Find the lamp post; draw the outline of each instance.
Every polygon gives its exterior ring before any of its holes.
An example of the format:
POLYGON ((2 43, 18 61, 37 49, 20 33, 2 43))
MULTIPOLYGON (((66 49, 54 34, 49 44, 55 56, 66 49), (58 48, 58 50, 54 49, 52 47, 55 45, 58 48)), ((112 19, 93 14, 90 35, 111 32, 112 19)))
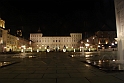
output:
POLYGON ((21 52, 25 53, 26 46, 24 45, 22 46, 20 47, 22 47, 21 52))

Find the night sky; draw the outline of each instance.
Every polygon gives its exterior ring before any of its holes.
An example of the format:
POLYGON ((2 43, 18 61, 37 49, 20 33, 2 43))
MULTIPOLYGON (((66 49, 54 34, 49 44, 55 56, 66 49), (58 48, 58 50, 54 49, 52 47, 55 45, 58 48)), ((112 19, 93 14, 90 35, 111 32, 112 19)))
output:
POLYGON ((39 0, 0 0, 0 16, 5 22, 6 29, 10 29, 12 34, 16 34, 16 30, 19 29, 20 29, 23 31, 23 35, 25 38, 29 38, 29 34, 33 32, 37 32, 39 28, 43 34, 46 35, 67 35, 71 32, 92 33, 99 30, 116 30, 115 23, 115 17, 114 4, 114 0, 85 0, 77 1, 79 0, 67 1, 63 1, 57 0, 59 1, 39 0))

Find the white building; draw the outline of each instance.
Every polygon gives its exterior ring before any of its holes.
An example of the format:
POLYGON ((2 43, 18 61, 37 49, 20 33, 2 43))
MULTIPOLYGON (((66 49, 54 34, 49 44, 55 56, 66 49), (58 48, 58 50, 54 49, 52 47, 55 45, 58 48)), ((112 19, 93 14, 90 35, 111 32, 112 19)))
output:
POLYGON ((82 33, 70 33, 70 35, 68 36, 43 36, 43 34, 41 33, 31 33, 30 36, 30 41, 31 39, 34 43, 35 41, 35 46, 37 46, 33 49, 39 51, 43 51, 49 48, 51 50, 60 51, 64 49, 62 48, 66 48, 68 50, 73 50, 79 48, 79 44, 78 43, 81 39, 82 41, 82 33))

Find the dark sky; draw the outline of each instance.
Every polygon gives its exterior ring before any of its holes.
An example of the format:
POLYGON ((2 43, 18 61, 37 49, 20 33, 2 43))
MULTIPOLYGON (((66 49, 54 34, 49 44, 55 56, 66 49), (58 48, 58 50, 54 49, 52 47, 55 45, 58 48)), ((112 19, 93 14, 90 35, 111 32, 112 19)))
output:
POLYGON ((88 32, 94 32, 100 30, 116 30, 115 25, 115 18, 114 5, 114 1, 112 0, 80 0, 82 1, 75 0, 71 1, 65 0, 67 1, 63 1, 57 0, 59 1, 39 0, 0 0, 0 15, 3 20, 5 20, 6 24, 6 29, 11 29, 11 32, 15 34, 17 29, 22 29, 23 33, 23 37, 24 35, 27 39, 29 37, 29 33, 36 32, 40 27, 41 32, 45 35, 65 35, 70 33, 71 32, 82 32, 80 33, 88 32))

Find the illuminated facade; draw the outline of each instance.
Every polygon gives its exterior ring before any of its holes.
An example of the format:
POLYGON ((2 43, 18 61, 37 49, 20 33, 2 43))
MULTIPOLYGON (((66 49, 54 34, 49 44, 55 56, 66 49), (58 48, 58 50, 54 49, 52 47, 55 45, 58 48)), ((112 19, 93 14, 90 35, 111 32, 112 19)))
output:
POLYGON ((116 36, 116 31, 97 31, 95 34, 95 35, 98 39, 98 44, 110 44, 111 46, 111 43, 115 40, 116 36))
POLYGON ((0 28, 0 52, 3 52, 4 50, 6 39, 7 34, 7 30, 5 30, 2 28, 0 28), (4 34, 4 35, 3 36, 3 34, 4 34))
POLYGON ((0 52, 12 52, 12 51, 16 52, 16 51, 20 52, 25 49, 25 51, 27 51, 32 52, 33 44, 34 43, 29 40, 19 37, 12 35, 7 32, 9 31, 2 28, 0 28, 0 52), (22 47, 25 46, 25 48, 22 47))
POLYGON ((13 35, 9 34, 7 34, 5 45, 4 49, 5 48, 7 50, 4 50, 8 52, 9 51, 16 51, 17 47, 17 37, 13 35))
POLYGON ((73 50, 78 48, 79 46, 78 42, 81 40, 82 40, 82 33, 70 33, 70 35, 68 36, 43 36, 43 34, 41 33, 31 33, 30 36, 30 41, 31 39, 34 43, 35 41, 35 46, 37 46, 33 49, 36 50, 43 51, 48 48, 51 50, 57 51, 61 51, 64 47, 65 48, 69 50, 73 50))
POLYGON ((20 52, 25 52, 23 51, 28 52, 32 52, 33 44, 33 42, 29 40, 25 39, 21 37, 17 37, 17 51, 20 52))
POLYGON ((17 45, 17 37, 10 34, 8 34, 8 30, 4 30, 3 28, 0 28, 0 52, 5 52, 12 51, 16 51, 17 45))
POLYGON ((20 51, 21 52, 23 50, 32 52, 33 44, 33 42, 30 42, 32 41, 19 37, 23 35, 22 34, 21 30, 17 30, 17 36, 16 36, 9 34, 10 30, 9 28, 9 30, 5 30, 5 21, 0 18, 0 52, 8 52, 15 51, 13 52, 18 51, 19 52, 20 51))
POLYGON ((95 50, 99 51, 97 50, 102 51, 106 51, 104 50, 108 51, 117 50, 116 46, 117 48, 117 41, 115 40, 116 36, 116 31, 97 31, 94 36, 88 37, 90 38, 84 39, 82 40, 84 44, 85 49, 86 51, 90 49, 90 51, 97 51, 95 50), (86 45, 89 44, 89 46, 85 46, 86 43, 86 45))
POLYGON ((117 37, 116 39, 118 43, 118 59, 119 61, 124 63, 124 0, 114 0, 115 4, 115 11, 116 19, 116 23, 117 37))
POLYGON ((0 18, 0 27, 5 28, 5 21, 0 18))

